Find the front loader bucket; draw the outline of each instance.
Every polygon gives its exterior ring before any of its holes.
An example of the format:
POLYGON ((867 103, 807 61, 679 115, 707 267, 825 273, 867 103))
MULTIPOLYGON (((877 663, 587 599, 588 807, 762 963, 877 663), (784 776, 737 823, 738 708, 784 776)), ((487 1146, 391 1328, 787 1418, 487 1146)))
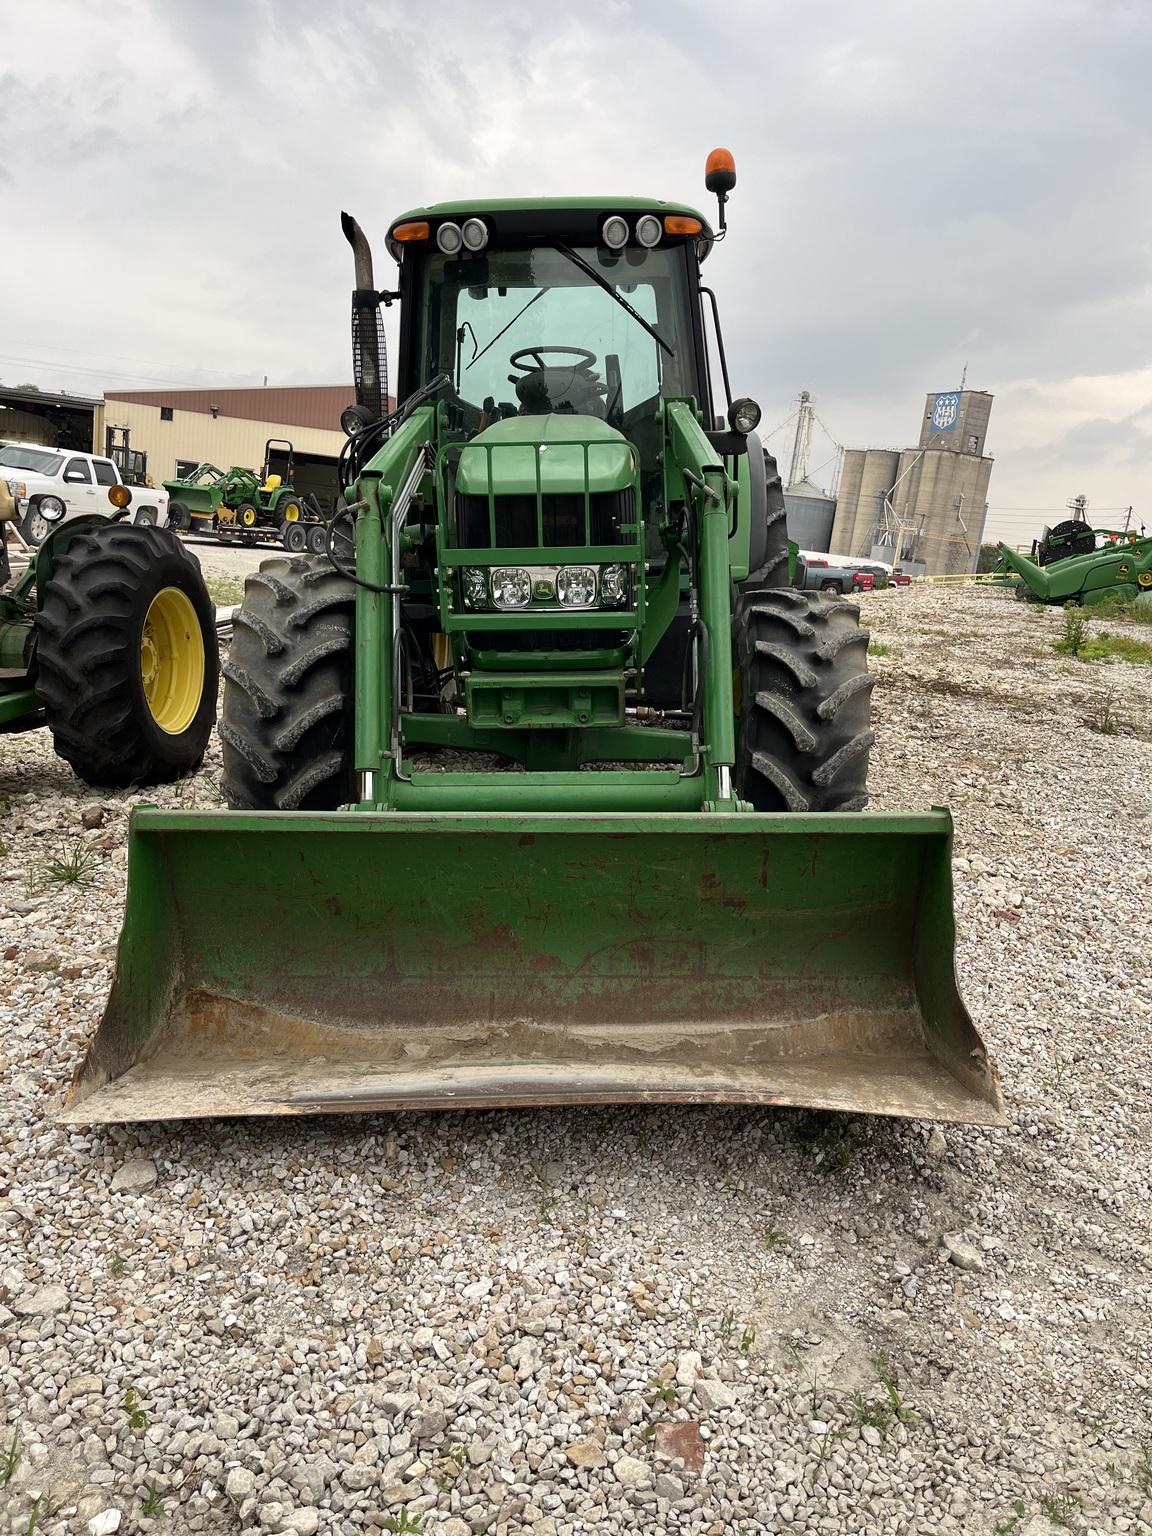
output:
POLYGON ((999 1082, 954 985, 949 821, 946 811, 900 818, 875 815, 543 814, 186 814, 141 810, 132 819, 128 902, 112 996, 63 1118, 73 1123, 342 1111, 666 1101, 784 1104, 994 1125, 1003 1121, 999 1082))

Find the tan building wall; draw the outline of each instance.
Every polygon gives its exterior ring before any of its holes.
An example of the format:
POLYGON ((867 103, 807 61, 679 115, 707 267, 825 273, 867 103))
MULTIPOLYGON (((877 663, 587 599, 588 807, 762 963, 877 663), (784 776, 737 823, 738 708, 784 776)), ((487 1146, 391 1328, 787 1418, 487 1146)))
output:
MULTIPOLYGON (((335 461, 346 439, 341 432, 232 417, 174 409, 172 421, 160 420, 160 406, 126 402, 108 396, 104 407, 105 426, 129 428, 131 450, 147 452, 148 472, 154 484, 175 477, 177 461, 210 462, 223 469, 236 465, 258 470, 263 462, 266 441, 270 438, 291 440, 297 453, 322 455, 335 461)), ((98 451, 104 452, 102 439, 98 451)))

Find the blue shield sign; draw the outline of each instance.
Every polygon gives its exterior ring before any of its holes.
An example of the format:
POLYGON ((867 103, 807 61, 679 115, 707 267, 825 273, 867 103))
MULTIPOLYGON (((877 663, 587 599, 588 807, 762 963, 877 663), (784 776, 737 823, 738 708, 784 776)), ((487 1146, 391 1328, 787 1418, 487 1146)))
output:
POLYGON ((958 420, 960 408, 960 393, 955 392, 939 393, 934 396, 930 419, 933 432, 950 432, 954 429, 958 420))

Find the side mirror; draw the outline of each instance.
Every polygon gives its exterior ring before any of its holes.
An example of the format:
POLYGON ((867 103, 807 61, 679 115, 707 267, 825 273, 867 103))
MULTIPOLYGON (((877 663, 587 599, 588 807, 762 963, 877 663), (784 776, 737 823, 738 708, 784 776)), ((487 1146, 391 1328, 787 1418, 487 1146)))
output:
POLYGON ((76 471, 66 471, 63 478, 66 483, 85 483, 85 477, 82 472, 76 471))

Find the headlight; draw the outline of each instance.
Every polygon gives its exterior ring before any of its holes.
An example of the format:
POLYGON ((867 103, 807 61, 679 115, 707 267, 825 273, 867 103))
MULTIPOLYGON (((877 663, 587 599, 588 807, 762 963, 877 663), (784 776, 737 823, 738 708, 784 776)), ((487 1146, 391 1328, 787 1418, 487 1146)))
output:
POLYGON ((648 248, 656 246, 659 242, 663 233, 661 222, 655 215, 647 214, 639 218, 636 224, 636 237, 639 243, 648 248))
POLYGON ((26 483, 8 479, 7 484, 10 494, 18 500, 26 498, 27 494, 26 483))
POLYGON ((621 216, 609 216, 602 225, 602 238, 605 245, 612 249, 620 249, 627 244, 629 236, 629 229, 626 221, 621 216))
POLYGON ((473 609, 487 606, 488 596, 488 585, 485 571, 480 568, 465 568, 462 573, 463 598, 465 606, 473 609))
POLYGON ((471 251, 478 251, 484 248, 488 240, 488 230, 486 224, 479 218, 470 218, 463 224, 461 232, 464 246, 471 251))
POLYGON ((529 572, 522 568, 493 568, 491 572, 491 587, 492 601, 498 608, 519 608, 528 606, 532 592, 532 582, 529 572))
POLYGON ((628 568, 620 563, 602 567, 600 578, 600 593, 602 604, 611 607, 620 606, 626 601, 628 593, 628 568))
POLYGON ((747 435, 755 430, 761 420, 761 409, 755 401, 749 398, 743 397, 732 402, 728 412, 729 424, 732 430, 743 435, 747 435))
POLYGON ((561 605, 572 607, 589 607, 594 605, 596 598, 596 573, 594 568, 589 566, 572 566, 561 568, 557 574, 556 583, 557 596, 561 605))
POLYGON ((462 243, 462 233, 460 227, 452 222, 445 222, 438 227, 436 238, 438 247, 445 255, 454 255, 460 251, 462 243))
POLYGON ((54 497, 41 498, 37 509, 40 515, 47 521, 54 522, 63 518, 65 514, 65 507, 63 502, 54 497))

